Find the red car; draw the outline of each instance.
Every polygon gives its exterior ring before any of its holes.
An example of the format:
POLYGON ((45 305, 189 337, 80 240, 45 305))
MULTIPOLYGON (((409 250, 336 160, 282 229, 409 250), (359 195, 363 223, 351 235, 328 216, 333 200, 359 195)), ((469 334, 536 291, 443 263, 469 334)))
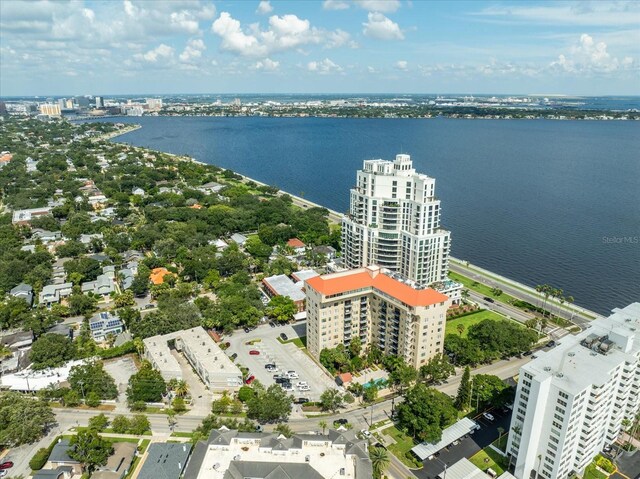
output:
POLYGON ((255 376, 254 375, 250 375, 245 381, 245 384, 249 385, 255 380, 255 376))
POLYGON ((14 463, 10 461, 7 461, 0 464, 0 470, 8 469, 13 467, 14 465, 14 463))
POLYGON ((256 350, 250 350, 249 353, 251 355, 260 355, 260 351, 256 350))

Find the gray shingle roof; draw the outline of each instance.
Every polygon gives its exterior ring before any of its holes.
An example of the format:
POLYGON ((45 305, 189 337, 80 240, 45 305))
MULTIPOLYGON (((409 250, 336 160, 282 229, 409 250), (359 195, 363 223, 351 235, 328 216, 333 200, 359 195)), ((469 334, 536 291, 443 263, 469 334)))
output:
POLYGON ((283 463, 261 462, 247 461, 243 462, 239 461, 232 461, 229 468, 224 475, 224 479, 243 479, 247 478, 258 479, 323 479, 322 475, 308 464, 302 463, 283 463))
POLYGON ((149 447, 146 459, 138 475, 138 479, 179 479, 186 465, 191 449, 191 445, 186 443, 152 443, 149 447))
POLYGON ((79 461, 70 457, 67 452, 70 448, 69 440, 65 439, 60 439, 53 448, 51 453, 49 457, 49 461, 56 463, 79 464, 79 461))

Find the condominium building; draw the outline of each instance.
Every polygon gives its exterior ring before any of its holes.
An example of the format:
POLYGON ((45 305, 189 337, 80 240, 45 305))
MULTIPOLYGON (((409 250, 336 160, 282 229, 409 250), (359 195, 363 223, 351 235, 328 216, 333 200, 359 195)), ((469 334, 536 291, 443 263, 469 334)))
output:
POLYGON ((362 169, 357 172, 356 186, 350 191, 350 209, 342 224, 342 244, 344 263, 347 268, 357 268, 375 264, 386 268, 422 285, 426 285, 447 280, 450 245, 450 232, 440 227, 440 201, 435 195, 435 179, 415 171, 409 155, 399 153, 394 161, 377 160, 366 160, 362 169))
POLYGON ((326 479, 333 478, 356 479, 369 479, 373 477, 372 463, 369 457, 369 446, 367 440, 356 437, 356 433, 345 429, 329 430, 327 435, 311 433, 297 433, 290 438, 278 433, 254 432, 244 432, 223 428, 211 431, 208 441, 197 442, 184 475, 184 479, 283 479, 287 478, 306 479, 326 479))
POLYGON ((45 115, 58 117, 61 116, 61 107, 59 104, 49 103, 44 103, 39 106, 39 107, 41 114, 45 115))
POLYGON ((340 344, 349 344, 352 338, 358 336, 363 345, 374 344, 385 353, 401 356, 411 365, 417 368, 424 364, 432 357, 443 352, 446 311, 451 304, 448 297, 432 289, 413 287, 397 278, 394 274, 377 266, 363 268, 308 278, 305 285, 307 312, 307 347, 316 359, 324 348, 332 348, 340 344))
POLYGON ((159 335, 144 339, 145 357, 155 369, 159 370, 165 380, 176 379, 183 379, 183 370, 176 356, 181 353, 201 379, 207 388, 215 392, 221 392, 227 390, 237 391, 242 385, 242 372, 220 348, 206 331, 200 326, 163 335, 159 335))
POLYGON ((547 352, 540 352, 539 357, 521 368, 515 401, 507 450, 515 467, 514 475, 519 479, 528 479, 533 476, 549 479, 563 479, 584 473, 585 468, 604 447, 613 443, 621 432, 624 419, 632 420, 640 410, 640 303, 634 303, 622 309, 615 309, 610 317, 593 321, 586 330, 577 335, 563 337, 556 347, 547 352))

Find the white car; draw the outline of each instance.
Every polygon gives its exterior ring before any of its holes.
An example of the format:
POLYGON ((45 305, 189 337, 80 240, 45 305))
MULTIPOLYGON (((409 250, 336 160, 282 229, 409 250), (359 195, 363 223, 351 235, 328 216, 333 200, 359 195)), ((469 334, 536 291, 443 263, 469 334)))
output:
POLYGON ((299 376, 297 372, 293 371, 289 371, 287 374, 287 377, 290 379, 299 379, 299 376))
POLYGON ((312 389, 307 385, 304 386, 300 386, 299 385, 298 390, 302 392, 309 391, 312 389))
POLYGON ((364 429, 362 431, 361 429, 361 434, 366 438, 368 439, 372 437, 372 435, 368 430, 364 429))
POLYGON ((308 385, 306 381, 300 381, 296 383, 296 386, 299 387, 304 386, 308 386, 308 385))
POLYGON ((487 412, 484 412, 483 415, 483 417, 490 421, 494 421, 495 419, 493 415, 487 412))

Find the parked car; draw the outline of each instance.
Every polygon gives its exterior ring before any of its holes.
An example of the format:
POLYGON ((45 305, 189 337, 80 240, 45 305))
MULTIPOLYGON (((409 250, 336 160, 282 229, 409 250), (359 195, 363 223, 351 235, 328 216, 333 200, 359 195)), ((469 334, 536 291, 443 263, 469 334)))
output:
POLYGON ((346 425, 348 422, 348 420, 344 418, 340 418, 336 420, 335 419, 334 424, 346 425))
POLYGON ((297 387, 306 386, 308 386, 308 383, 305 381, 298 381, 296 384, 297 387))
POLYGON ((8 470, 6 469, 0 469, 0 478, 4 477, 8 474, 8 470))
POLYGON ((487 297, 482 298, 487 302, 492 303, 496 302, 495 301, 493 298, 487 297))
POLYGON ((290 379, 298 379, 299 377, 298 373, 294 371, 290 371, 287 373, 287 377, 290 379))
POLYGON ((549 341, 546 345, 548 347, 554 347, 556 344, 557 343, 553 340, 549 341))
POLYGON ((283 341, 287 341, 288 340, 288 336, 284 333, 282 333, 281 332, 280 337, 283 341))
POLYGON ((238 354, 237 353, 233 353, 230 357, 231 360, 233 361, 237 358, 238 354))
POLYGON ((364 437, 368 439, 372 437, 372 434, 367 430, 362 428, 361 433, 364 437))
POLYGON ((490 421, 494 421, 495 419, 493 415, 487 412, 482 413, 483 417, 490 421))
POLYGON ((144 309, 151 309, 155 308, 155 305, 153 304, 148 304, 144 306, 144 309))
POLYGON ((255 376, 253 375, 252 375, 245 379, 245 384, 249 385, 255 380, 255 376))
POLYGON ((272 363, 268 363, 264 365, 265 369, 274 369, 276 368, 276 364, 272 363))
POLYGON ((296 401, 297 404, 304 404, 310 402, 310 400, 308 398, 304 397, 299 397, 301 398, 297 398, 296 401))
POLYGON ((251 330, 249 327, 245 327, 244 330, 245 333, 249 333, 251 330))
POLYGON ((251 355, 260 355, 260 351, 256 350, 250 350, 249 353, 251 355))
POLYGON ((13 467, 14 465, 15 464, 11 461, 7 461, 0 464, 0 470, 5 470, 13 467))
POLYGON ((310 391, 312 389, 307 385, 303 386, 300 386, 298 387, 299 391, 304 392, 310 391))
POLYGON ((272 322, 269 322, 270 327, 275 328, 276 326, 275 322, 271 321, 272 322))
POLYGON ((526 351, 526 352, 522 354, 525 356, 530 356, 534 353, 531 351, 526 351))

